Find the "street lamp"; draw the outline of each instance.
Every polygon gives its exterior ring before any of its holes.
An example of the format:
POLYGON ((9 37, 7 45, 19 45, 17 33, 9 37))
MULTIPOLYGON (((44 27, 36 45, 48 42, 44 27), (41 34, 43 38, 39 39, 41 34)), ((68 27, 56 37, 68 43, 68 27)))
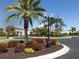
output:
POLYGON ((50 16, 46 16, 45 14, 45 19, 49 20, 48 21, 48 25, 47 23, 48 29, 48 36, 47 43, 46 47, 51 47, 51 44, 49 39, 50 35, 49 36, 50 29, 49 31, 49 26, 50 22, 49 24, 50 16))

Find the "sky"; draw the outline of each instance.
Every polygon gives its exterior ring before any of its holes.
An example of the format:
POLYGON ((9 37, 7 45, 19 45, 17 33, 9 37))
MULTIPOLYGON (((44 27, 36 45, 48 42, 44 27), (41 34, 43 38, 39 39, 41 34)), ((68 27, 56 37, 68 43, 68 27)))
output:
MULTIPOLYGON (((63 19, 64 22, 67 26, 63 28, 68 29, 72 26, 77 28, 78 30, 79 28, 79 0, 41 0, 41 6, 46 9, 47 15, 49 15, 50 17, 51 14, 56 17, 57 16, 58 16, 63 19)), ((10 5, 15 3, 15 0, 0 0, 0 27, 4 28, 8 25, 15 25, 20 26, 23 24, 20 25, 20 21, 15 19, 14 20, 9 22, 10 23, 6 23, 5 21, 8 16, 12 14, 13 13, 8 12, 6 12, 4 11, 5 7, 6 7, 10 5)), ((34 25, 34 26, 39 25, 38 22, 33 21, 34 25)), ((16 12, 12 12, 14 13, 16 12)))

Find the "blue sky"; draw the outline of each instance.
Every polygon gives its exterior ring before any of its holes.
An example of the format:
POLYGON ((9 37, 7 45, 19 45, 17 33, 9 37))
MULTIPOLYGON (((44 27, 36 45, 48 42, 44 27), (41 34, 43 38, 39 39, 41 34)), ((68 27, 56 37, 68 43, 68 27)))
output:
MULTIPOLYGON (((79 29, 79 0, 42 0, 41 5, 43 7, 47 10, 47 13, 48 15, 53 14, 54 16, 58 16, 63 19, 65 23, 65 24, 68 26, 64 28, 67 29, 71 27, 72 26, 73 26, 79 29)), ((8 23, 5 23, 5 21, 7 17, 8 16, 12 13, 8 13, 4 11, 4 8, 16 2, 13 0, 0 0, 0 27, 6 27, 9 23, 9 25, 13 24, 14 25, 20 25, 20 23, 15 19, 12 21, 8 23)), ((38 23, 37 21, 37 24, 35 21, 34 26, 39 24, 38 23)))

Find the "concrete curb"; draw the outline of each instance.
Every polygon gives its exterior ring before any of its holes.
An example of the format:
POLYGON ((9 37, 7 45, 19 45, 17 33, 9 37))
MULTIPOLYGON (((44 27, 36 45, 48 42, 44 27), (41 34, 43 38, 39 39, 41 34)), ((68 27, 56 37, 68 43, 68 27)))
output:
POLYGON ((52 38, 55 39, 69 39, 73 37, 69 36, 67 37, 50 37, 51 40, 52 38))
MULTIPOLYGON (((69 39, 73 37, 71 36, 68 36, 64 37, 50 37, 50 39, 69 39)), ((49 37, 30 37, 33 38, 37 38, 44 39, 49 37)))
POLYGON ((62 43, 63 46, 64 47, 60 50, 53 53, 48 54, 40 56, 28 58, 24 58, 27 59, 53 59, 63 55, 67 53, 70 49, 69 47, 63 44, 62 43))

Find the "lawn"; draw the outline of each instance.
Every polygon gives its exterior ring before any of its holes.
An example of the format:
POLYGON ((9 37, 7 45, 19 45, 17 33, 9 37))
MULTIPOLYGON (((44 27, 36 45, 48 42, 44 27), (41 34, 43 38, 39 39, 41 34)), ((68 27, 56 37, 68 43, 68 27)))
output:
POLYGON ((7 37, 3 36, 0 36, 0 43, 7 43, 9 40, 8 41, 7 37))

